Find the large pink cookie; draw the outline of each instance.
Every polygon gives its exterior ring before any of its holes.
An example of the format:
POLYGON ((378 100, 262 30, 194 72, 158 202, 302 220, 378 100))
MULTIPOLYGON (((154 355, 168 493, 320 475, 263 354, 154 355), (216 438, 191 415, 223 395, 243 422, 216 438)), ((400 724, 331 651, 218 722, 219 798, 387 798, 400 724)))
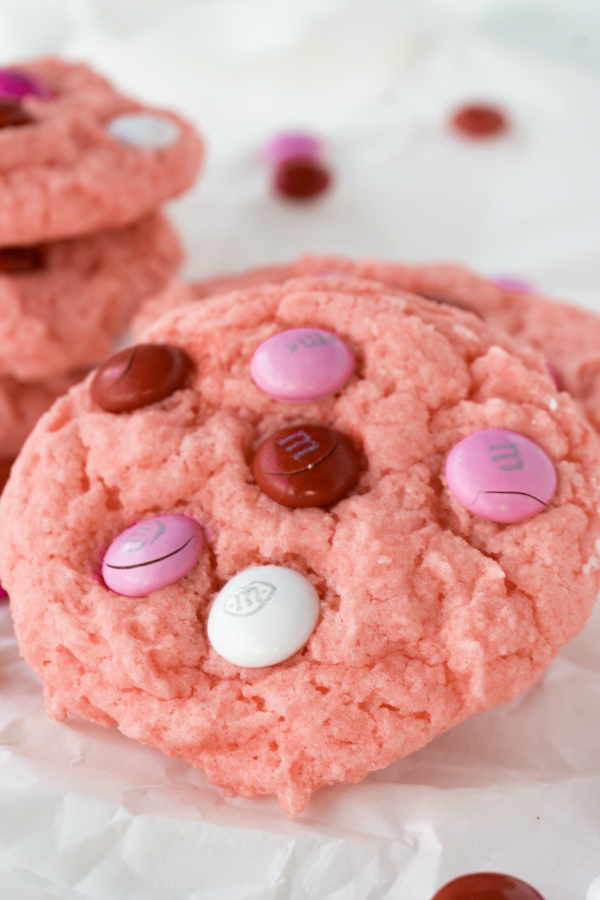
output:
POLYGON ((42 414, 48 410, 56 399, 84 377, 85 372, 73 372, 68 374, 39 381, 25 383, 9 376, 0 377, 0 459, 15 457, 27 437, 42 414))
POLYGON ((83 365, 93 365, 110 353, 114 339, 123 331, 142 300, 166 284, 180 265, 182 258, 180 242, 173 228, 163 215, 155 213, 141 221, 124 229, 102 232, 93 236, 50 243, 36 247, 34 261, 40 267, 21 272, 2 271, 4 254, 16 260, 25 251, 30 257, 31 249, 0 250, 0 376, 9 374, 22 380, 35 380, 66 372, 83 365))
MULTIPOLYGON (((352 275, 358 278, 378 281, 393 288, 416 293, 435 299, 452 303, 476 313, 490 323, 541 351, 558 372, 561 386, 582 403, 590 419, 600 431, 600 316, 541 295, 504 290, 489 280, 455 264, 433 264, 414 266, 368 259, 358 261, 336 256, 305 256, 289 264, 257 268, 237 275, 219 277, 187 285, 184 291, 176 287, 148 300, 143 306, 134 324, 134 332, 138 333, 165 311, 183 303, 262 283, 280 283, 290 278, 327 272, 352 275)), ((329 280, 338 284, 333 273, 329 280)))
POLYGON ((593 607, 600 571, 594 545, 600 535, 599 440, 568 394, 557 392, 541 356, 463 311, 354 279, 306 278, 234 293, 177 309, 145 332, 144 341, 184 347, 196 366, 189 382, 166 399, 130 413, 111 414, 93 403, 89 379, 58 401, 27 441, 0 502, 0 578, 10 594, 21 652, 44 682, 48 711, 59 720, 70 712, 104 725, 117 723, 122 732, 204 770, 211 781, 246 797, 274 793, 287 813, 298 814, 316 788, 337 782, 353 782, 420 747, 466 717, 515 697, 541 676, 560 647, 580 630, 593 607), (247 567, 270 564, 289 567, 306 577, 318 592, 320 616, 306 646, 279 665, 242 669, 218 656, 207 640, 207 618, 212 601, 227 581, 247 567), (516 524, 501 525, 470 514, 451 497, 444 479, 445 460, 452 447, 469 433, 488 427, 504 427, 533 439, 548 455, 558 474, 557 493, 543 512, 516 524), (286 508, 263 494, 252 477, 252 458, 259 444, 275 430, 308 422, 331 426, 349 437, 360 457, 360 477, 349 494, 329 508, 286 508), (135 522, 170 513, 189 516, 204 524, 204 547, 196 565, 177 583, 140 598, 118 596, 97 580, 102 555, 117 535, 135 522), (308 404, 273 400, 250 379, 249 363, 259 343, 280 330, 306 326, 337 332, 355 354, 356 368, 349 382, 332 396, 308 404))
POLYGON ((201 141, 190 125, 170 111, 150 109, 116 92, 107 81, 86 66, 49 57, 18 65, 21 70, 34 74, 48 85, 52 93, 49 99, 28 95, 20 101, 34 122, 25 125, 0 128, 0 247, 78 236, 103 229, 125 226, 145 216, 165 201, 181 193, 191 185, 198 171, 202 150, 201 141), (114 135, 109 124, 119 117, 130 113, 158 116, 166 133, 161 137, 161 125, 145 129, 156 146, 141 146, 123 140, 123 134, 140 137, 139 125, 117 127, 120 137, 114 135))

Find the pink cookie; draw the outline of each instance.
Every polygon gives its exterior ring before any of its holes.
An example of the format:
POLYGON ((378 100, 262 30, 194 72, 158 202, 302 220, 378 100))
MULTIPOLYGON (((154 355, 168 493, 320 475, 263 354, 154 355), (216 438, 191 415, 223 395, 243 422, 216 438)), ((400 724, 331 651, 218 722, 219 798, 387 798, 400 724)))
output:
POLYGON ((62 398, 37 426, 18 459, 0 503, 0 576, 10 595, 21 652, 43 681, 48 711, 59 720, 70 712, 104 725, 117 723, 122 732, 204 770, 210 781, 246 797, 273 793, 288 813, 297 815, 317 788, 337 782, 353 782, 420 747, 464 718, 517 696, 543 674, 560 647, 580 630, 594 606, 600 572, 595 546, 600 535, 599 438, 566 393, 556 394, 541 355, 462 311, 351 278, 306 278, 279 285, 265 285, 179 308, 146 330, 144 342, 182 347, 194 364, 188 381, 167 398, 129 412, 107 413, 91 399, 91 377, 62 398), (500 525, 468 512, 449 492, 443 472, 450 449, 471 433, 496 426, 532 439, 547 455, 558 476, 557 491, 542 512, 516 524, 500 525), (309 423, 327 426, 346 436, 359 454, 360 476, 343 498, 326 507, 288 508, 269 498, 252 479, 253 456, 268 436, 285 427, 310 446, 309 423), (206 630, 212 602, 222 596, 216 615, 246 616, 253 630, 276 587, 268 566, 294 570, 318 592, 318 623, 302 647, 282 662, 248 669, 226 661, 210 644, 206 630), (285 329, 308 327, 337 333, 349 347, 357 365, 348 383, 326 399, 303 403, 272 400, 250 378, 250 361, 259 344, 285 329), (203 523, 204 545, 196 563, 180 580, 137 599, 118 595, 101 582, 100 565, 108 547, 128 526, 173 513, 203 523), (250 582, 232 594, 220 590, 248 569, 250 582))
POLYGON ((370 259, 358 260, 334 256, 305 256, 289 264, 258 268, 240 274, 219 277, 181 287, 173 287, 145 302, 133 324, 134 335, 139 333, 166 311, 180 305, 214 295, 265 283, 280 283, 291 278, 320 274, 328 278, 328 283, 345 274, 361 279, 374 280, 398 290, 412 292, 442 302, 447 302, 472 311, 488 322, 542 352, 547 360, 552 377, 558 375, 560 387, 582 403, 588 416, 596 428, 600 432, 600 317, 591 312, 530 292, 523 283, 524 290, 508 290, 485 278, 457 265, 445 263, 413 266, 370 259))
POLYGON ((160 214, 155 213, 139 222, 117 231, 102 232, 93 236, 55 242, 33 248, 16 248, 0 250, 0 376, 8 374, 23 380, 35 380, 66 372, 77 367, 94 364, 110 353, 114 339, 123 331, 142 300, 165 285, 177 269, 183 257, 179 240, 168 220, 160 214), (18 271, 19 263, 23 263, 23 271, 18 271))
POLYGON ((49 57, 20 64, 18 68, 43 82, 51 92, 49 98, 28 94, 17 101, 30 121, 26 124, 0 128, 0 247, 74 237, 104 229, 124 227, 147 215, 162 203, 189 188, 197 174, 203 145, 191 126, 171 112, 151 109, 118 93, 99 75, 86 66, 49 57))
POLYGON ((48 410, 56 399, 84 377, 85 371, 76 371, 68 374, 39 381, 25 383, 8 376, 0 377, 0 459, 11 459, 16 456, 26 438, 42 414, 48 410))

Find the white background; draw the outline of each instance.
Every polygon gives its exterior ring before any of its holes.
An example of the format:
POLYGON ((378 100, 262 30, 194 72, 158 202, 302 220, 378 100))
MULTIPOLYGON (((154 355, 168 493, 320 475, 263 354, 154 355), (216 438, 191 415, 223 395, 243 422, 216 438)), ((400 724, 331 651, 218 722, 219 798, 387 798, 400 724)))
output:
MULTIPOLYGON (((147 101, 179 109, 195 121, 208 145, 205 173, 195 190, 171 207, 188 249, 187 276, 197 277, 290 258, 302 252, 336 251, 405 260, 458 259, 490 275, 524 276, 541 288, 600 311, 600 10, 594 0, 173 0, 0 0, 0 63, 51 51, 89 60, 125 90, 147 101), (299 208, 273 198, 261 147, 275 131, 291 127, 309 129, 324 138, 337 185, 325 199, 299 208), (456 104, 469 99, 491 99, 507 109, 514 127, 504 140, 473 144, 449 135, 446 120, 456 104)), ((196 771, 119 735, 79 721, 57 724, 46 719, 39 682, 18 656, 6 608, 0 614, 0 900, 247 900, 381 900, 428 900, 445 881, 470 871, 505 871, 529 881, 549 900, 584 900, 589 883, 600 873, 600 613, 562 653, 544 678, 518 701, 476 717, 359 785, 324 788, 295 822, 288 821, 271 798, 248 801, 225 799, 196 771)))

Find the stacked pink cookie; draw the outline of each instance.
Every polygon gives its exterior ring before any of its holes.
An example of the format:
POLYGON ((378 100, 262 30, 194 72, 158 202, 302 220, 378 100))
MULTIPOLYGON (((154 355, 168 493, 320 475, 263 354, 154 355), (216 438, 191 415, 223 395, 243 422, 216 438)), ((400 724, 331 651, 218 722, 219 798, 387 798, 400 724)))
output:
POLYGON ((190 125, 171 112, 150 109, 120 94, 85 65, 47 58, 0 69, 0 346, 0 456, 5 470, 37 419, 63 391, 109 353, 143 299, 161 289, 175 273, 183 257, 178 237, 158 207, 190 186, 197 174, 203 145, 190 125))

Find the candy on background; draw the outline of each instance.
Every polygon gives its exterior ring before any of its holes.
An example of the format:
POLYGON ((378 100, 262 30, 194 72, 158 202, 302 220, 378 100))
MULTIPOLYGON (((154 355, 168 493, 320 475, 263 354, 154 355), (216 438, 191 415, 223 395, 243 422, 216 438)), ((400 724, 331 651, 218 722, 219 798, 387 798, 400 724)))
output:
POLYGON ((445 885, 435 895, 433 900, 545 900, 542 896, 530 885, 519 879, 503 873, 481 872, 462 876, 445 885))
MULTIPOLYGON (((375 2, 361 10, 347 3, 308 4, 135 2, 131 0, 4 0, 0 7, 0 49, 7 63, 57 49, 91 60, 133 94, 168 108, 177 103, 210 136, 207 176, 193 198, 175 207, 189 250, 188 275, 203 277, 294 257, 309 250, 402 259, 460 259, 484 273, 515 272, 543 291, 597 308, 597 146, 591 110, 599 106, 593 80, 561 68, 557 59, 599 70, 598 4, 578 2, 422 0, 417 4, 375 2), (325 203, 307 207, 270 200, 260 162, 252 163, 267 134, 300 125, 327 138, 338 184, 325 203), (502 161, 491 144, 462 168, 441 144, 448 113, 455 104, 483 94, 518 114, 520 158, 502 161), (405 104, 407 74, 416 78, 413 106, 405 104), (417 72, 413 62, 425 53, 429 63, 417 72)), ((134 892, 186 900, 206 886, 286 900, 309 890, 317 898, 337 892, 365 897, 429 900, 441 884, 466 872, 490 868, 513 873, 538 888, 547 900, 582 899, 598 871, 598 754, 594 710, 598 709, 598 617, 561 653, 543 682, 523 699, 465 723, 424 750, 355 786, 344 786, 316 805, 309 823, 283 824, 272 804, 221 799, 200 774, 109 731, 74 722, 60 727, 46 720, 39 685, 17 654, 7 615, 2 620, 2 732, 11 754, 3 754, 2 820, 25 824, 4 832, 2 886, 16 900, 43 893, 129 900, 134 892)))
POLYGON ((109 121, 106 127, 116 139, 133 146, 151 150, 169 146, 177 141, 179 134, 179 127, 169 119, 154 114, 140 113, 122 115, 109 121))
POLYGON ((459 135, 474 140, 486 140, 498 138, 509 131, 510 125, 505 113, 496 107, 482 103, 472 103, 459 108, 451 116, 450 123, 452 130, 459 135))

